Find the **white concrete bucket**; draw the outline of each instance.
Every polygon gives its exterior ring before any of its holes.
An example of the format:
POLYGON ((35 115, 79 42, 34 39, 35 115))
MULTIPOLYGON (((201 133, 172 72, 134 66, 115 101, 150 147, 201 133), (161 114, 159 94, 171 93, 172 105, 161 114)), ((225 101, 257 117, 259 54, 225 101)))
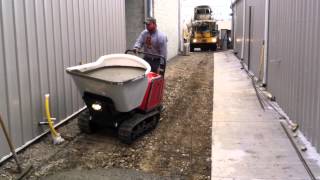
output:
POLYGON ((125 54, 111 54, 100 57, 97 61, 90 63, 67 68, 66 70, 71 76, 82 95, 87 92, 110 98, 113 102, 117 111, 122 112, 127 112, 132 110, 140 105, 145 94, 148 84, 147 74, 150 72, 151 68, 149 64, 141 58, 133 55, 125 54))

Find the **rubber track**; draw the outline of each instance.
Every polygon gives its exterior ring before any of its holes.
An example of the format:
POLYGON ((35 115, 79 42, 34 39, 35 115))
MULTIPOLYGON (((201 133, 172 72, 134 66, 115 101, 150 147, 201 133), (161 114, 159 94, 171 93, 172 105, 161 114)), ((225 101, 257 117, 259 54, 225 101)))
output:
MULTIPOLYGON (((118 136, 120 140, 127 144, 131 144, 135 139, 132 139, 132 132, 135 127, 145 120, 160 113, 160 111, 156 109, 152 111, 147 114, 136 114, 130 119, 126 121, 121 124, 118 130, 118 136)), ((155 127, 150 127, 147 131, 147 132, 153 129, 155 127)))

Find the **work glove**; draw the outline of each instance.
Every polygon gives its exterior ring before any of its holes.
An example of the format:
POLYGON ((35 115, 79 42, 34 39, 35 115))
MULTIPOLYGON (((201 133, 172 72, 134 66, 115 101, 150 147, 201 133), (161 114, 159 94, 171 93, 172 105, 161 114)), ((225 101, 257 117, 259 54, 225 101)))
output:
POLYGON ((139 49, 137 48, 133 48, 133 53, 136 54, 138 53, 139 49))

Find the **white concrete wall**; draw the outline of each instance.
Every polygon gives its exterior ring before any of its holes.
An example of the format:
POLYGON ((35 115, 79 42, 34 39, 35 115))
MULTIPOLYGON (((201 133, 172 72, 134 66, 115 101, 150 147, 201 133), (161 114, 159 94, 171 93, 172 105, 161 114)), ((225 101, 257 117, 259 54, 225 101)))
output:
POLYGON ((177 0, 154 0, 154 17, 157 19, 158 29, 166 34, 168 38, 168 59, 172 58, 178 54, 179 42, 179 11, 179 1, 177 0))

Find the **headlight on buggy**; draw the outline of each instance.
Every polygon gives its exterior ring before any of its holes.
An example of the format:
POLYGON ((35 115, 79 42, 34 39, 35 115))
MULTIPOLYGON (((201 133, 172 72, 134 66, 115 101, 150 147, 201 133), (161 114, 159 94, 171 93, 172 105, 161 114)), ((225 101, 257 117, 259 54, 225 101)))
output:
POLYGON ((96 111, 101 111, 102 109, 102 108, 101 104, 97 103, 95 103, 91 105, 92 109, 96 111))

